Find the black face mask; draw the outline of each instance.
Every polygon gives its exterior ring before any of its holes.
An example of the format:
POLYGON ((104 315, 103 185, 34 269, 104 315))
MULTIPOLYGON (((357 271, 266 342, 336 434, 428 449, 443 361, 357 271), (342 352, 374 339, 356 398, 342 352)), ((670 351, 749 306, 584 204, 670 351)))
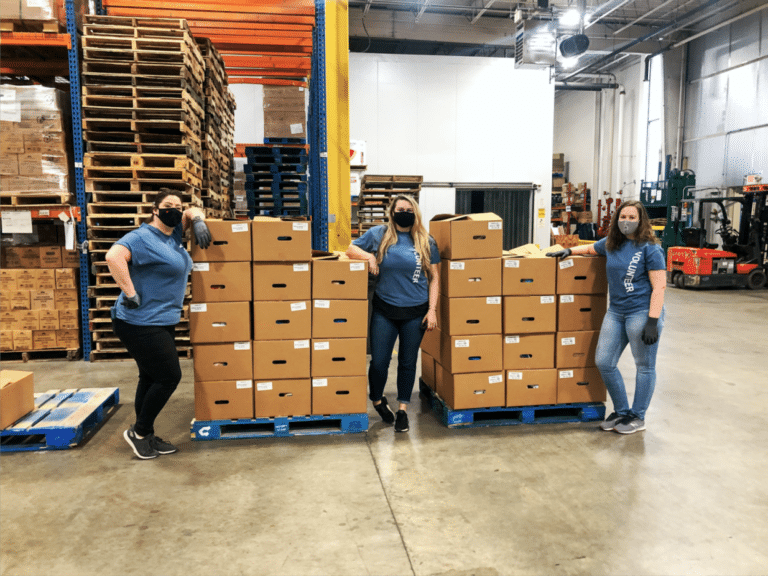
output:
POLYGON ((164 208, 158 210, 158 217, 162 223, 171 228, 175 228, 182 221, 183 215, 181 211, 174 208, 164 208))
POLYGON ((411 212, 395 212, 393 218, 394 222, 399 226, 404 228, 408 228, 414 225, 415 219, 415 214, 411 212))

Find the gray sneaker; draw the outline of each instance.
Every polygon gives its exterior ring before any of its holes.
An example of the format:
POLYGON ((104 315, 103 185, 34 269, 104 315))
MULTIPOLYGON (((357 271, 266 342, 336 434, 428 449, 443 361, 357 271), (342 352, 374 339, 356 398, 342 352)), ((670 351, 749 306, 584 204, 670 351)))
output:
POLYGON ((616 412, 612 412, 600 425, 600 429, 606 431, 612 431, 616 425, 624 416, 620 415, 616 412))
POLYGON ((152 459, 156 458, 160 455, 152 445, 151 439, 151 435, 140 438, 137 437, 134 430, 134 426, 132 426, 122 434, 126 441, 131 447, 138 458, 143 459, 152 459))
POLYGON ((615 426, 614 430, 621 434, 632 434, 646 429, 644 420, 631 415, 623 417, 615 426))

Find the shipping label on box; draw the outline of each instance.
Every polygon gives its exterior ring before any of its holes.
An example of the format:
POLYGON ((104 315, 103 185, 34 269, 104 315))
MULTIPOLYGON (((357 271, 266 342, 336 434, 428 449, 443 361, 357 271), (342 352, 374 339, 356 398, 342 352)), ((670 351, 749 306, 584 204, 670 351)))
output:
POLYGON ((533 334, 505 335, 503 348, 505 369, 521 370, 542 369, 551 369, 555 367, 555 334, 533 334))
POLYGON ((459 260, 483 258, 500 258, 503 250, 503 232, 502 219, 494 213, 455 215, 437 215, 430 222, 429 230, 440 250, 441 257, 450 260, 459 260))
POLYGON ((358 376, 366 374, 366 338, 349 338, 343 339, 312 340, 311 373, 313 378, 337 376, 358 376))
POLYGON ((254 389, 252 380, 246 379, 240 381, 195 381, 194 385, 195 403, 195 419, 200 420, 223 420, 250 419, 254 417, 253 406, 254 389))
POLYGON ((367 397, 368 381, 366 376, 350 376, 346 377, 327 377, 324 386, 312 386, 312 414, 317 415, 346 414, 358 414, 367 412, 367 397))
POLYGON ((253 290, 252 297, 254 301, 301 300, 309 300, 311 296, 311 272, 309 263, 275 263, 257 262, 253 265, 253 290))
POLYGON ((206 224, 211 232, 212 240, 208 248, 203 249, 194 242, 192 246, 191 255, 194 262, 251 262, 251 226, 250 222, 205 219, 206 224))
POLYGON ((194 380, 199 381, 213 381, 246 380, 253 379, 252 345, 250 341, 223 344, 205 344, 193 346, 194 368, 194 380))
POLYGON ((191 344, 241 342, 251 340, 251 323, 250 302, 220 303, 205 303, 191 304, 189 309, 190 339, 191 344))
POLYGON ((587 368, 557 369, 556 371, 558 375, 557 394, 557 404, 563 404, 593 402, 605 402, 607 394, 601 375, 596 367, 585 367, 587 368))
POLYGON ((312 387, 310 378, 295 379, 264 381, 256 380, 254 400, 254 413, 256 418, 271 418, 310 415, 312 407, 312 387))
POLYGON ((591 331, 600 330, 607 308, 607 296, 595 294, 578 294, 574 295, 558 295, 558 312, 557 331, 591 331))
POLYGON ((310 340, 267 341, 253 341, 253 368, 254 380, 281 380, 286 379, 309 378, 311 374, 310 367, 310 340))
POLYGON ((252 229, 252 258, 254 262, 309 262, 311 258, 311 237, 310 222, 304 218, 276 218, 264 216, 256 216, 251 223, 252 229))
POLYGON ((59 325, 60 329, 79 329, 79 318, 80 310, 76 309, 67 309, 65 310, 58 310, 59 318, 59 325))
POLYGON ((254 340, 308 340, 311 336, 311 301, 260 301, 253 303, 254 340))
POLYGON ((500 296, 502 287, 501 274, 501 258, 488 258, 459 261, 442 260, 440 264, 440 292, 448 298, 462 298, 492 296, 500 296))
POLYGON ((329 260, 315 259, 312 263, 312 297, 316 299, 341 300, 367 300, 368 286, 368 262, 351 260, 343 257, 337 260, 329 260))
POLYGON ((192 295, 193 302, 247 302, 251 300, 251 264, 247 262, 195 262, 191 273, 192 295))
POLYGON ((506 407, 546 405, 557 404, 557 369, 538 369, 536 370, 507 370, 506 401, 506 407))
POLYGON ((555 293, 556 283, 556 264, 555 259, 546 257, 521 257, 517 258, 504 258, 502 278, 504 296, 521 295, 550 295, 555 293))
POLYGON ((503 330, 505 334, 554 333, 557 325, 557 306, 554 295, 546 296, 504 296, 504 311, 503 330))
POLYGON ((312 338, 367 338, 368 300, 313 300, 312 317, 312 338))
POLYGON ((601 256, 575 256, 559 261, 557 269, 557 294, 606 294, 608 287, 606 269, 606 258, 601 256))
POLYGON ((440 318, 439 323, 443 332, 452 335, 491 334, 501 334, 502 320, 502 302, 500 296, 489 296, 491 297, 468 298, 440 298, 440 318))

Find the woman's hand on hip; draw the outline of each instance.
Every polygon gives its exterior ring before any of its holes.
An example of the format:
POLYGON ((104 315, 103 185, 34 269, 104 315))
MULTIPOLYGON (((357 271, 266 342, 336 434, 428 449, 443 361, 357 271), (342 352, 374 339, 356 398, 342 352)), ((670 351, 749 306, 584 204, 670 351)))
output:
POLYGON ((429 310, 422 323, 425 326, 427 331, 433 331, 437 326, 437 318, 435 310, 429 310))

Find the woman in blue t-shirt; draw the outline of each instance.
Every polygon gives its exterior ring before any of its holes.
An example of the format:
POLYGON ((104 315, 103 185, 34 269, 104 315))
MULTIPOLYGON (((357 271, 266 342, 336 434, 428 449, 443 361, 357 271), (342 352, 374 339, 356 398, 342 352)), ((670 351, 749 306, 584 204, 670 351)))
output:
POLYGON ((438 266, 440 260, 438 247, 423 225, 420 208, 410 195, 397 195, 390 203, 387 209, 388 224, 373 227, 350 245, 346 255, 353 259, 368 260, 370 273, 378 276, 372 304, 370 331, 372 357, 368 373, 370 391, 369 396, 375 408, 384 421, 390 424, 395 421, 395 432, 406 432, 409 428, 406 410, 414 387, 419 347, 425 331, 434 329, 437 325, 436 309, 439 289, 438 266), (395 341, 399 337, 397 384, 399 408, 395 416, 383 395, 395 341))
POLYGON ((655 388, 656 377, 655 364, 659 338, 664 322, 664 296, 666 285, 666 270, 664 254, 654 234, 644 206, 639 201, 627 201, 619 207, 612 218, 607 237, 591 245, 585 245, 549 254, 549 256, 566 257, 572 254, 599 254, 607 257, 606 265, 609 288, 609 308, 604 318, 596 352, 596 362, 614 405, 614 411, 600 426, 602 430, 631 434, 645 429, 645 415, 655 388), (618 360, 629 343, 636 365, 636 383, 633 403, 630 409, 623 379, 617 367, 618 360))
POLYGON ((140 459, 149 459, 176 452, 178 448, 154 435, 154 421, 173 393, 181 378, 181 370, 175 344, 175 326, 179 323, 188 277, 193 263, 182 242, 184 232, 192 225, 196 243, 205 249, 211 243, 211 236, 201 209, 192 206, 184 211, 177 191, 162 187, 154 199, 151 221, 130 232, 112 246, 106 256, 110 272, 122 291, 112 311, 113 330, 136 362, 139 369, 139 377, 135 400, 136 423, 123 433, 125 439, 140 459))

